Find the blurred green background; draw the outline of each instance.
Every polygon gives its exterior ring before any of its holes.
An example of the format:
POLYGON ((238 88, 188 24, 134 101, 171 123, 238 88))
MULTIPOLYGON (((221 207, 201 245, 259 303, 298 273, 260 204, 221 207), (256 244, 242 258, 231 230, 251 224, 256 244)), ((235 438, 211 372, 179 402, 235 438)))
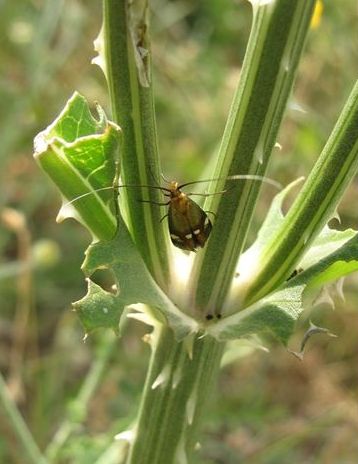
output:
MULTIPOLYGON (((94 56, 92 43, 101 26, 101 2, 93 0, 24 0, 0 1, 0 122, 0 174, 1 178, 0 217, 0 369, 7 379, 11 392, 41 448, 46 446, 66 414, 76 419, 73 401, 88 370, 108 342, 109 334, 96 334, 83 343, 83 332, 69 304, 85 295, 86 287, 80 267, 90 237, 82 227, 71 220, 57 226, 55 219, 60 203, 59 194, 34 163, 32 156, 32 138, 55 118, 75 88, 91 101, 98 101, 110 113, 105 81, 99 68, 89 63, 94 56), (30 259, 33 267, 27 269, 24 263, 30 259)), ((345 302, 337 296, 336 311, 323 304, 314 312, 313 321, 330 329, 339 337, 332 340, 322 335, 311 339, 303 363, 297 360, 280 346, 272 346, 269 353, 237 346, 232 351, 235 361, 224 367, 208 417, 197 463, 222 464, 253 463, 266 464, 297 463, 352 464, 358 461, 358 343, 358 277, 354 276, 345 281, 345 302)), ((152 0, 154 76, 160 151, 165 175, 185 182, 199 177, 218 146, 240 70, 250 29, 251 7, 247 0, 174 1, 152 0)), ((319 26, 311 31, 294 90, 278 140, 283 147, 274 154, 269 176, 285 184, 302 175, 307 175, 321 150, 357 77, 358 61, 358 5, 357 0, 327 1, 319 26)), ((140 340, 147 328, 131 322, 122 339, 115 341, 99 389, 88 404, 86 421, 74 431, 59 463, 92 463, 117 433, 134 419, 150 349, 140 340)), ((25 463, 0 406, 0 463, 25 463)), ((339 209, 341 224, 335 221, 335 228, 358 227, 358 185, 356 181, 348 191, 339 209)), ((265 186, 252 229, 253 238, 274 192, 265 186)), ((304 327, 290 343, 297 350, 304 327)))

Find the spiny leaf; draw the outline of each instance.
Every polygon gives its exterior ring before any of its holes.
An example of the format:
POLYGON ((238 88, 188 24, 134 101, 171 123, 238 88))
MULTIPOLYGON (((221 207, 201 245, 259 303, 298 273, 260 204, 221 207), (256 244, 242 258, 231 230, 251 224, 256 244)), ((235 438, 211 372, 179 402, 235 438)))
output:
POLYGON ((269 332, 286 345, 294 330, 296 322, 304 310, 309 307, 322 286, 338 279, 358 269, 358 233, 355 236, 335 251, 285 283, 276 291, 240 312, 227 317, 209 327, 207 332, 221 340, 229 340, 247 336, 251 334, 269 332))
POLYGON ((183 338, 190 333, 197 331, 197 323, 178 309, 156 283, 150 274, 132 240, 125 224, 120 215, 116 219, 108 203, 113 203, 113 190, 97 192, 94 190, 112 185, 115 171, 115 163, 120 142, 121 132, 118 126, 108 121, 101 108, 97 107, 99 120, 92 117, 87 101, 76 92, 70 99, 57 119, 44 131, 37 136, 35 143, 36 151, 35 156, 38 162, 56 184, 67 201, 74 200, 73 207, 79 215, 78 219, 85 224, 99 241, 89 247, 83 267, 85 274, 89 277, 98 269, 110 269, 115 277, 117 289, 115 293, 107 292, 89 279, 87 296, 73 304, 87 333, 98 328, 111 328, 118 333, 119 322, 124 310, 127 306, 139 303, 150 306, 148 310, 153 320, 165 320, 173 329, 178 339, 183 338))
POLYGON ((125 307, 139 303, 149 305, 154 320, 161 320, 165 319, 174 331, 178 339, 182 339, 189 334, 198 330, 198 323, 180 311, 154 281, 135 246, 124 223, 119 219, 117 234, 112 240, 98 242, 91 245, 86 252, 86 258, 82 268, 88 277, 98 269, 109 269, 114 275, 118 289, 115 294, 108 293, 90 281, 88 292, 85 298, 75 303, 74 306, 87 332, 102 327, 110 327, 117 332, 119 321, 125 307))
MULTIPOLYGON (((265 246, 272 238, 283 222, 285 217, 282 210, 282 206, 285 199, 292 189, 302 182, 303 178, 300 178, 290 184, 278 194, 274 197, 267 215, 258 233, 257 238, 252 246, 241 256, 238 268, 239 275, 245 276, 247 269, 251 269, 253 274, 255 270, 246 264, 249 262, 255 262, 259 267, 260 259, 260 253, 265 246)), ((317 238, 313 242, 307 253, 305 254, 297 267, 305 269, 312 265, 342 246, 342 245, 355 236, 356 231, 352 229, 341 231, 325 226, 317 238)))

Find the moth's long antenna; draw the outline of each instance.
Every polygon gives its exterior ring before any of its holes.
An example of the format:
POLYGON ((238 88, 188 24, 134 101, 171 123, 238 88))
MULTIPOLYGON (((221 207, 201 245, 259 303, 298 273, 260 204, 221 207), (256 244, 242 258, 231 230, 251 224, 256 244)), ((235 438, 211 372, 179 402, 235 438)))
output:
POLYGON ((114 206, 117 223, 117 231, 118 233, 119 224, 120 212, 118 199, 119 195, 119 180, 120 176, 119 167, 119 161, 118 158, 115 162, 115 176, 113 182, 113 196, 114 206))
MULTIPOLYGON (((71 205, 72 204, 81 199, 90 195, 92 195, 95 193, 108 190, 113 190, 114 188, 114 186, 107 186, 109 187, 105 187, 94 190, 83 194, 78 196, 72 200, 68 202, 63 205, 64 208, 71 205)), ((116 190, 120 188, 122 186, 118 186, 116 189, 116 190)))
POLYGON ((222 194, 227 193, 227 190, 223 190, 221 191, 210 193, 196 193, 194 192, 186 193, 186 196, 191 196, 193 195, 205 197, 217 195, 221 195, 222 194))
POLYGON ((160 187, 160 186, 156 179, 152 170, 150 166, 149 167, 149 171, 153 180, 156 185, 156 186, 160 187))
POLYGON ((165 191, 170 193, 170 189, 169 189, 162 187, 149 185, 131 184, 124 184, 120 185, 114 185, 97 189, 93 190, 94 191, 87 192, 81 195, 66 203, 64 206, 65 207, 69 206, 79 200, 83 198, 98 192, 109 190, 113 190, 119 192, 117 191, 121 188, 134 187, 139 188, 143 187, 147 188, 158 189, 158 190, 165 191))
MULTIPOLYGON (((172 182, 166 178, 162 172, 160 172, 160 176, 163 180, 165 183, 169 184, 172 182)), ((149 166, 150 173, 152 177, 155 184, 160 187, 160 184, 159 186, 158 182, 155 177, 150 167, 149 166)))
POLYGON ((117 187, 120 188, 125 187, 125 188, 129 187, 133 187, 142 188, 140 187, 156 189, 163 191, 163 190, 170 193, 172 191, 169 189, 164 187, 158 186, 149 185, 143 184, 124 184, 117 187))
POLYGON ((162 178, 164 181, 165 182, 168 184, 170 184, 171 181, 166 178, 162 172, 160 174, 162 178))
POLYGON ((264 176, 255 175, 251 175, 249 174, 247 175, 233 175, 228 177, 227 179, 230 180, 242 180, 244 179, 261 181, 264 183, 266 183, 275 187, 279 190, 283 189, 282 188, 282 184, 274 180, 264 176))
POLYGON ((195 181, 190 182, 182 184, 178 186, 178 190, 189 185, 193 185, 198 183, 202 183, 221 180, 244 180, 244 179, 261 181, 269 184, 274 186, 279 189, 282 189, 282 185, 278 182, 263 176, 255 175, 234 175, 232 176, 215 178, 195 181))

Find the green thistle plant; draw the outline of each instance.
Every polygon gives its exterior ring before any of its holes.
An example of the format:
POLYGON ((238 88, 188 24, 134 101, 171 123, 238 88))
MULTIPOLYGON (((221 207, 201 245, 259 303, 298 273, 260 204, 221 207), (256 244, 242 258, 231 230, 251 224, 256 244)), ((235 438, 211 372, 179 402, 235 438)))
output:
MULTIPOLYGON (((153 99, 149 34, 148 5, 146 1, 103 0, 104 25, 95 47, 100 55, 96 60, 106 75, 112 107, 112 123, 99 107, 99 119, 94 118, 84 97, 75 92, 55 122, 36 137, 35 159, 58 187, 65 199, 60 218, 75 216, 91 231, 94 241, 87 250, 83 270, 88 279, 88 294, 74 305, 87 334, 98 328, 110 328, 119 333, 125 316, 137 319, 153 327, 148 339, 152 353, 136 424, 121 437, 131 438, 126 464, 188 463, 194 451, 203 410, 214 385, 227 341, 269 332, 286 346, 301 313, 309 306, 322 287, 358 269, 358 236, 355 230, 337 231, 326 226, 358 168, 358 83, 353 89, 328 141, 299 194, 285 216, 282 211, 282 202, 294 183, 280 192, 275 198, 254 244, 248 249, 246 241, 261 184, 248 179, 232 184, 229 194, 207 197, 204 209, 214 212, 216 217, 211 235, 204 248, 197 253, 185 254, 170 244, 163 208, 152 203, 163 202, 160 190, 144 187, 120 189, 118 215, 113 205, 113 191, 105 188, 113 184, 118 159, 122 184, 142 186, 153 185, 153 178, 159 178, 160 168, 153 99), (118 288, 112 293, 104 290, 90 279, 95 270, 111 269, 118 288), (138 195, 151 203, 138 203, 138 195)), ((253 0, 253 20, 251 33, 241 74, 212 174, 209 193, 225 190, 227 177, 236 175, 265 176, 297 70, 316 0, 253 0)))

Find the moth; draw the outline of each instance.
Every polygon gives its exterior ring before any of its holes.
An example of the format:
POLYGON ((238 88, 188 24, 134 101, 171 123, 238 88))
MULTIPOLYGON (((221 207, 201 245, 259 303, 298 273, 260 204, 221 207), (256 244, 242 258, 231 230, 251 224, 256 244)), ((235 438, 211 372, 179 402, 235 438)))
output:
MULTIPOLYGON (((168 187, 149 185, 141 185, 127 184, 119 185, 115 182, 113 186, 96 190, 98 191, 112 188, 116 192, 121 188, 143 187, 161 190, 164 196, 169 199, 165 202, 156 202, 149 200, 139 200, 142 202, 162 206, 168 206, 168 213, 161 219, 168 218, 168 225, 170 238, 174 246, 187 251, 196 252, 198 248, 203 248, 208 240, 213 226, 206 212, 194 201, 190 197, 193 193, 186 194, 182 189, 190 185, 214 181, 224 179, 219 178, 195 181, 180 184, 176 181, 168 181, 163 177, 167 183, 168 187)), ((235 175, 224 178, 227 180, 238 180, 246 179, 263 181, 280 188, 280 184, 267 178, 256 175, 235 175)), ((211 195, 224 194, 226 190, 209 194, 203 193, 195 193, 194 195, 208 196, 211 195)), ((91 192, 76 198, 76 200, 91 193, 91 192)))
POLYGON ((194 252, 199 248, 204 246, 209 236, 212 229, 212 224, 206 212, 185 193, 180 190, 187 185, 195 184, 193 182, 179 185, 177 181, 170 181, 168 188, 160 187, 163 192, 164 196, 169 197, 168 201, 162 204, 169 207, 167 215, 168 219, 169 234, 173 245, 181 249, 194 252))
MULTIPOLYGON (((163 203, 156 203, 149 201, 147 202, 161 205, 168 206, 168 213, 163 217, 168 217, 168 224, 170 237, 173 245, 183 250, 196 252, 198 248, 203 248, 208 239, 213 226, 206 212, 195 202, 188 196, 193 194, 185 194, 181 189, 187 186, 205 182, 209 182, 224 179, 221 178, 202 180, 180 184, 176 181, 168 181, 164 178, 165 181, 169 184, 167 188, 165 187, 148 186, 148 187, 157 188, 163 192, 164 196, 168 197, 168 201, 163 203)), ((238 180, 243 179, 258 180, 269 183, 278 187, 278 183, 264 177, 256 175, 235 175, 223 178, 227 180, 238 180)), ((226 190, 209 194, 194 194, 197 195, 208 196, 212 195, 223 194, 226 190)))

